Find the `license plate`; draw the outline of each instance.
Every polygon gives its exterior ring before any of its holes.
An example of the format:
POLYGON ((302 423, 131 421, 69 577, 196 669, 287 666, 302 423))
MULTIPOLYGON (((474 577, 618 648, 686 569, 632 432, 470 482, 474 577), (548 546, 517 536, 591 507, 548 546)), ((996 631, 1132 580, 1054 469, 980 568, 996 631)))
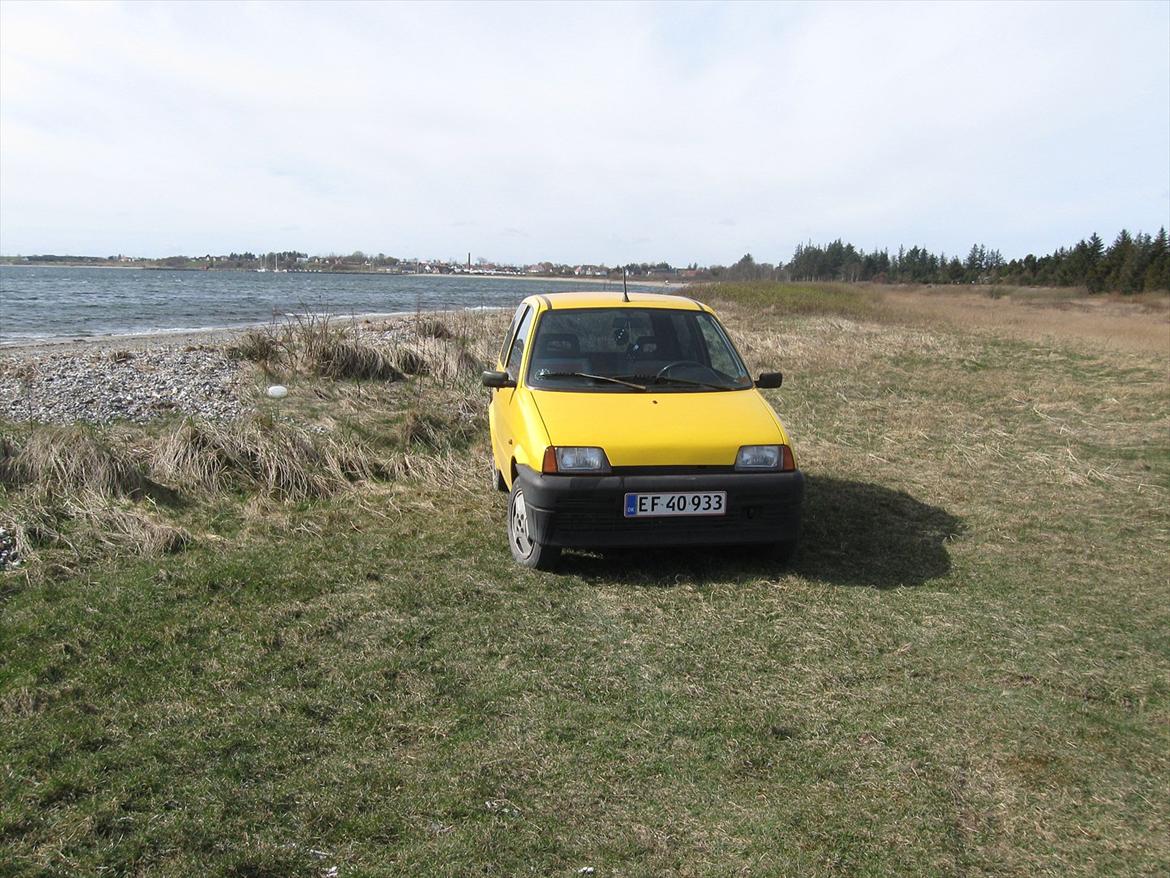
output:
POLYGON ((691 492, 629 493, 625 495, 624 513, 625 517, 652 517, 708 515, 726 515, 726 492, 718 492, 691 492))

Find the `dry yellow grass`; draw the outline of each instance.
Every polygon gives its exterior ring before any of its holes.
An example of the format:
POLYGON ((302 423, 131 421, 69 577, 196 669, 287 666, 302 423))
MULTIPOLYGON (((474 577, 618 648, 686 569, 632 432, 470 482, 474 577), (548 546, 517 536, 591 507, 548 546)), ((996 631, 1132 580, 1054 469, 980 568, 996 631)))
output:
POLYGON ((1067 290, 1052 291, 999 287, 995 299, 985 293, 941 287, 889 288, 872 287, 886 302, 912 315, 942 322, 955 328, 970 330, 975 329, 1029 341, 1055 341, 1059 343, 1089 344, 1093 347, 1159 354, 1170 358, 1170 297, 1153 294, 1139 297, 1095 296, 1078 295, 1067 290))

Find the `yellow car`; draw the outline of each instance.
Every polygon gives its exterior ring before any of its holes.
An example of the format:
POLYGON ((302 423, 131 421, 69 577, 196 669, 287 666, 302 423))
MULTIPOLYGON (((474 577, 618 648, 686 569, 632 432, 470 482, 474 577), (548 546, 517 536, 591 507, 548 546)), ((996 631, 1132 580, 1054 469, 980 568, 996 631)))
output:
POLYGON ((507 521, 508 541, 516 561, 531 568, 551 569, 565 547, 597 548, 666 545, 768 544, 782 557, 790 555, 798 535, 804 478, 797 467, 785 428, 757 388, 780 387, 780 373, 764 373, 754 381, 711 308, 686 297, 643 293, 574 292, 530 296, 519 305, 501 349, 496 371, 484 372, 483 384, 492 389, 489 417, 495 487, 510 492, 507 521))

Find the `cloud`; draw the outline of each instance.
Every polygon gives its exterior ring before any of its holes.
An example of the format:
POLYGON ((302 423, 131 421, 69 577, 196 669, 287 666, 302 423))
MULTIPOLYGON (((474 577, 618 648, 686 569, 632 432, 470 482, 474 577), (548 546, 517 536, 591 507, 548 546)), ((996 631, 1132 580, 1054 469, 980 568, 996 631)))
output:
POLYGON ((0 5, 0 251, 212 252, 236 249, 443 254, 460 246, 499 259, 613 263, 632 260, 731 261, 746 249, 769 262, 786 258, 797 240, 844 237, 866 247, 915 242, 956 253, 978 239, 1009 253, 1046 250, 1090 233, 1164 224, 1170 173, 1170 13, 1165 5, 828 4, 819 6, 732 5, 8 4, 0 5))

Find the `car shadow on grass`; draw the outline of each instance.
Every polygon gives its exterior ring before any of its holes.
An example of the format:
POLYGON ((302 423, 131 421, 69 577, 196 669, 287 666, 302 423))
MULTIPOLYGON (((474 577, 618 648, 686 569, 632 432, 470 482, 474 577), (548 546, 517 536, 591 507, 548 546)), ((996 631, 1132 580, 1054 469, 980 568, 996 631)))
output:
POLYGON ((868 587, 881 589, 917 586, 946 576, 952 568, 947 543, 963 531, 962 520, 943 509, 921 502, 910 495, 874 484, 819 475, 807 475, 803 517, 803 530, 798 551, 792 560, 784 564, 750 548, 734 547, 629 550, 592 554, 565 553, 560 572, 590 579, 607 579, 638 585, 666 587, 684 583, 699 584, 710 581, 743 581, 792 574, 831 585, 868 587))
POLYGON ((946 576, 952 568, 947 544, 964 531, 961 519, 943 509, 919 501, 906 492, 893 490, 876 484, 810 474, 807 479, 800 549, 790 566, 792 573, 831 584, 880 588, 915 586, 946 576))

